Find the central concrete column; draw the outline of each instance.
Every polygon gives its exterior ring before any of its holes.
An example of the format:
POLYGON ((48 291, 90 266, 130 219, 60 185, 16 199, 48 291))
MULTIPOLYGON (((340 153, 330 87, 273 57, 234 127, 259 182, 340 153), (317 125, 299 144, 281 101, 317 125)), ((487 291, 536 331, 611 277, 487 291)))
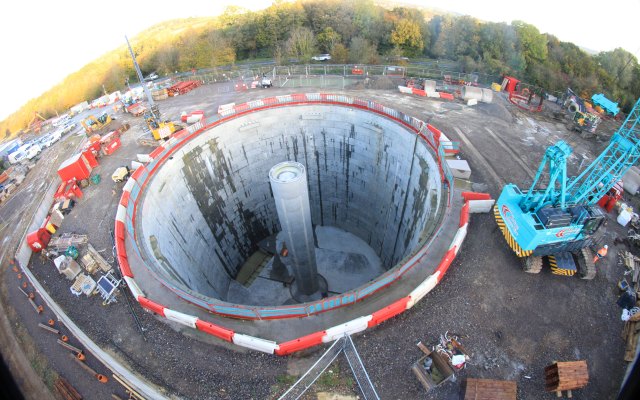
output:
POLYGON ((287 251, 286 257, 291 259, 291 264, 295 278, 294 283, 298 293, 304 296, 312 295, 320 290, 316 263, 315 248, 305 167, 299 162, 285 161, 272 167, 269 174, 272 189, 287 251))

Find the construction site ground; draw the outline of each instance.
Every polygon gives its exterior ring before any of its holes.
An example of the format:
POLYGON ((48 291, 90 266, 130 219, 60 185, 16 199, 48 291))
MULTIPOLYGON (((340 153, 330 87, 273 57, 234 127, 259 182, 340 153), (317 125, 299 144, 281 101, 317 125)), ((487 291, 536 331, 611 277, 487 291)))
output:
MULTIPOLYGON (((544 392, 544 367, 555 361, 586 360, 589 368, 589 385, 573 394, 580 399, 615 399, 625 372, 624 351, 617 284, 625 268, 616 264, 616 253, 627 248, 625 244, 614 245, 614 237, 624 237, 627 230, 616 223, 613 212, 607 226, 609 255, 597 264, 597 277, 591 281, 553 275, 545 268, 538 276, 523 273, 518 259, 506 244, 491 214, 474 214, 462 249, 443 281, 411 310, 352 338, 381 399, 458 399, 464 377, 516 380, 519 399, 553 399, 557 394, 544 392), (415 343, 435 344, 445 332, 458 334, 471 357, 465 369, 457 373, 457 379, 426 393, 409 368, 422 355, 415 343)), ((115 303, 104 307, 99 296, 77 298, 69 291, 70 282, 57 272, 52 262, 34 255, 29 267, 53 298, 92 340, 169 396, 194 399, 257 399, 276 398, 318 359, 325 347, 317 347, 285 358, 242 349, 188 329, 170 325, 145 311, 122 289, 115 303)), ((369 99, 429 122, 460 143, 462 159, 467 159, 472 169, 470 189, 497 196, 506 181, 527 189, 547 146, 562 138, 573 146, 570 175, 590 161, 604 148, 617 123, 608 120, 599 127, 603 140, 583 139, 552 118, 552 103, 540 115, 524 112, 511 105, 502 94, 495 94, 493 103, 468 107, 459 101, 448 102, 398 93, 393 81, 336 90, 313 88, 273 88, 234 92, 228 83, 203 86, 189 93, 158 102, 164 118, 178 120, 182 111, 204 110, 206 115, 213 115, 221 104, 297 92, 331 92, 369 99)), ((83 136, 71 134, 44 153, 19 190, 0 209, 3 225, 1 291, 3 308, 27 357, 11 356, 13 370, 29 371, 30 363, 51 389, 56 375, 64 376, 85 398, 110 398, 110 393, 126 398, 125 390, 112 380, 102 385, 70 359, 70 352, 56 344, 55 336, 37 326, 53 316, 48 309, 38 316, 18 288, 22 281, 7 264, 23 231, 18 221, 25 223, 51 180, 57 180, 56 167, 74 151, 83 136)), ((88 186, 83 197, 64 221, 61 231, 88 234, 90 243, 114 266, 111 234, 122 185, 110 181, 111 172, 139 155, 153 151, 135 142, 142 133, 143 120, 118 112, 116 122, 129 122, 132 128, 122 135, 123 147, 112 155, 102 157, 96 172, 103 176, 100 184, 88 186)), ((317 398, 316 391, 355 396, 359 393, 346 360, 340 357, 305 398, 317 398)), ((29 384, 25 398, 41 398, 43 388, 22 373, 17 380, 29 384)), ((99 373, 111 375, 89 355, 87 363, 99 373)))

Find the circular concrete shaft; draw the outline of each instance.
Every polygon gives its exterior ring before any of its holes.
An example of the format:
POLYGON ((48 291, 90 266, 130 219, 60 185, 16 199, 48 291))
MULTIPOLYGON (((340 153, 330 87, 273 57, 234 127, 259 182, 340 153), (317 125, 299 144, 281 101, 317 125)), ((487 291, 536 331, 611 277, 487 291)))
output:
POLYGON ((214 314, 250 319, 275 319, 311 316, 371 299, 373 303, 381 301, 382 291, 400 291, 391 295, 397 299, 436 270, 443 250, 449 249, 446 219, 449 209, 451 183, 443 172, 438 141, 439 131, 421 121, 375 103, 331 95, 310 94, 256 101, 234 107, 235 116, 214 116, 201 128, 181 132, 152 154, 153 161, 137 171, 125 190, 131 192, 118 211, 128 233, 126 258, 141 292, 169 307, 190 314, 200 312, 180 302, 174 295, 214 314), (286 168, 272 172, 272 178, 300 187, 285 196, 306 199, 294 226, 279 214, 278 190, 265 173, 281 162, 286 168), (306 269, 293 269, 294 256, 306 269), (280 258, 283 241, 290 255, 280 258), (298 290, 292 276, 303 286, 298 290), (401 277, 413 275, 404 282, 401 277))
POLYGON ((306 169, 300 162, 284 161, 271 168, 269 175, 278 217, 281 225, 285 245, 286 253, 278 248, 282 257, 289 257, 293 260, 291 264, 295 279, 296 291, 303 295, 310 296, 318 291, 318 280, 314 240, 307 183, 306 169))

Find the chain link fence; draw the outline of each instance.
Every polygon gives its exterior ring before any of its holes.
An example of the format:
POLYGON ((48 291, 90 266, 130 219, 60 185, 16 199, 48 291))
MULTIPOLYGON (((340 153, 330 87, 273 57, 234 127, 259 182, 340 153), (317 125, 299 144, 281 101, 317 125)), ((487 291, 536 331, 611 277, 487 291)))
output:
POLYGON ((461 72, 453 69, 458 65, 454 62, 440 61, 426 61, 405 65, 372 65, 350 64, 307 64, 285 65, 280 66, 268 63, 219 67, 203 70, 193 70, 189 72, 175 74, 171 77, 174 82, 193 80, 198 80, 206 84, 229 82, 234 84, 243 83, 248 85, 263 76, 268 76, 276 87, 312 87, 342 89, 370 78, 378 78, 382 77, 407 79, 411 78, 428 79, 450 83, 470 83, 476 85, 488 87, 494 82, 500 83, 502 78, 497 75, 461 72))

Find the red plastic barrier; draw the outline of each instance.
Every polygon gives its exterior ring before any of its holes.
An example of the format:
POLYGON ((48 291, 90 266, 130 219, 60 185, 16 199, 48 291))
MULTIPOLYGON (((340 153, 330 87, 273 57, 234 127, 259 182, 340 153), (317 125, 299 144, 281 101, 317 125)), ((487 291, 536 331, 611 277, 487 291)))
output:
POLYGON ((454 100, 454 95, 449 93, 441 92, 439 92, 440 97, 441 99, 450 100, 454 100))
POLYGON ((142 307, 146 309, 164 317, 164 311, 165 307, 164 306, 157 303, 142 296, 138 296, 138 301, 142 307))
POLYGON ((465 202, 461 210, 460 215, 460 220, 459 227, 461 227, 468 223, 469 217, 469 203, 465 202))
POLYGON ((125 236, 124 231, 125 233, 125 228, 124 223, 120 221, 116 221, 115 224, 115 236, 117 241, 119 241, 117 239, 124 240, 125 236))
POLYGON ((455 245, 453 248, 449 249, 441 261, 436 272, 439 272, 438 282, 440 282, 447 271, 450 265, 454 259, 455 257, 455 245))
POLYGON ((308 100, 305 94, 292 94, 291 97, 293 101, 298 102, 305 102, 308 100))
POLYGON ((279 348, 275 350, 275 354, 281 356, 288 355, 301 350, 322 344, 322 338, 326 335, 326 331, 320 331, 286 342, 279 344, 279 348))
POLYGON ((410 299, 409 295, 406 297, 402 298, 378 311, 377 311, 372 314, 372 319, 368 323, 368 328, 375 326, 405 311, 408 302, 410 299))
POLYGON ((465 201, 472 200, 489 200, 491 199, 491 195, 487 193, 469 192, 462 192, 462 197, 463 197, 465 201))
POLYGON ((118 255, 118 262, 120 266, 121 273, 125 276, 127 276, 131 278, 135 277, 134 276, 131 271, 130 266, 128 263, 128 258, 124 255, 118 255))
POLYGON ((232 342, 234 333, 234 331, 208 322, 197 319, 196 322, 196 328, 199 330, 212 335, 220 338, 229 342, 232 342))
POLYGON ((426 96, 426 92, 425 90, 412 88, 412 93, 421 96, 426 96))
POLYGON ((119 204, 125 207, 128 205, 129 200, 130 196, 130 192, 126 191, 124 191, 120 199, 119 204))
MULTIPOLYGON (((164 147, 160 146, 159 146, 150 153, 149 156, 154 159, 159 155, 165 150, 164 147)), ((139 169, 135 171, 137 172, 139 169)), ((135 173, 134 174, 135 176, 135 173)))
POLYGON ((121 255, 126 256, 126 252, 124 239, 120 239, 116 237, 116 241, 115 239, 116 245, 116 249, 117 255, 121 255))

